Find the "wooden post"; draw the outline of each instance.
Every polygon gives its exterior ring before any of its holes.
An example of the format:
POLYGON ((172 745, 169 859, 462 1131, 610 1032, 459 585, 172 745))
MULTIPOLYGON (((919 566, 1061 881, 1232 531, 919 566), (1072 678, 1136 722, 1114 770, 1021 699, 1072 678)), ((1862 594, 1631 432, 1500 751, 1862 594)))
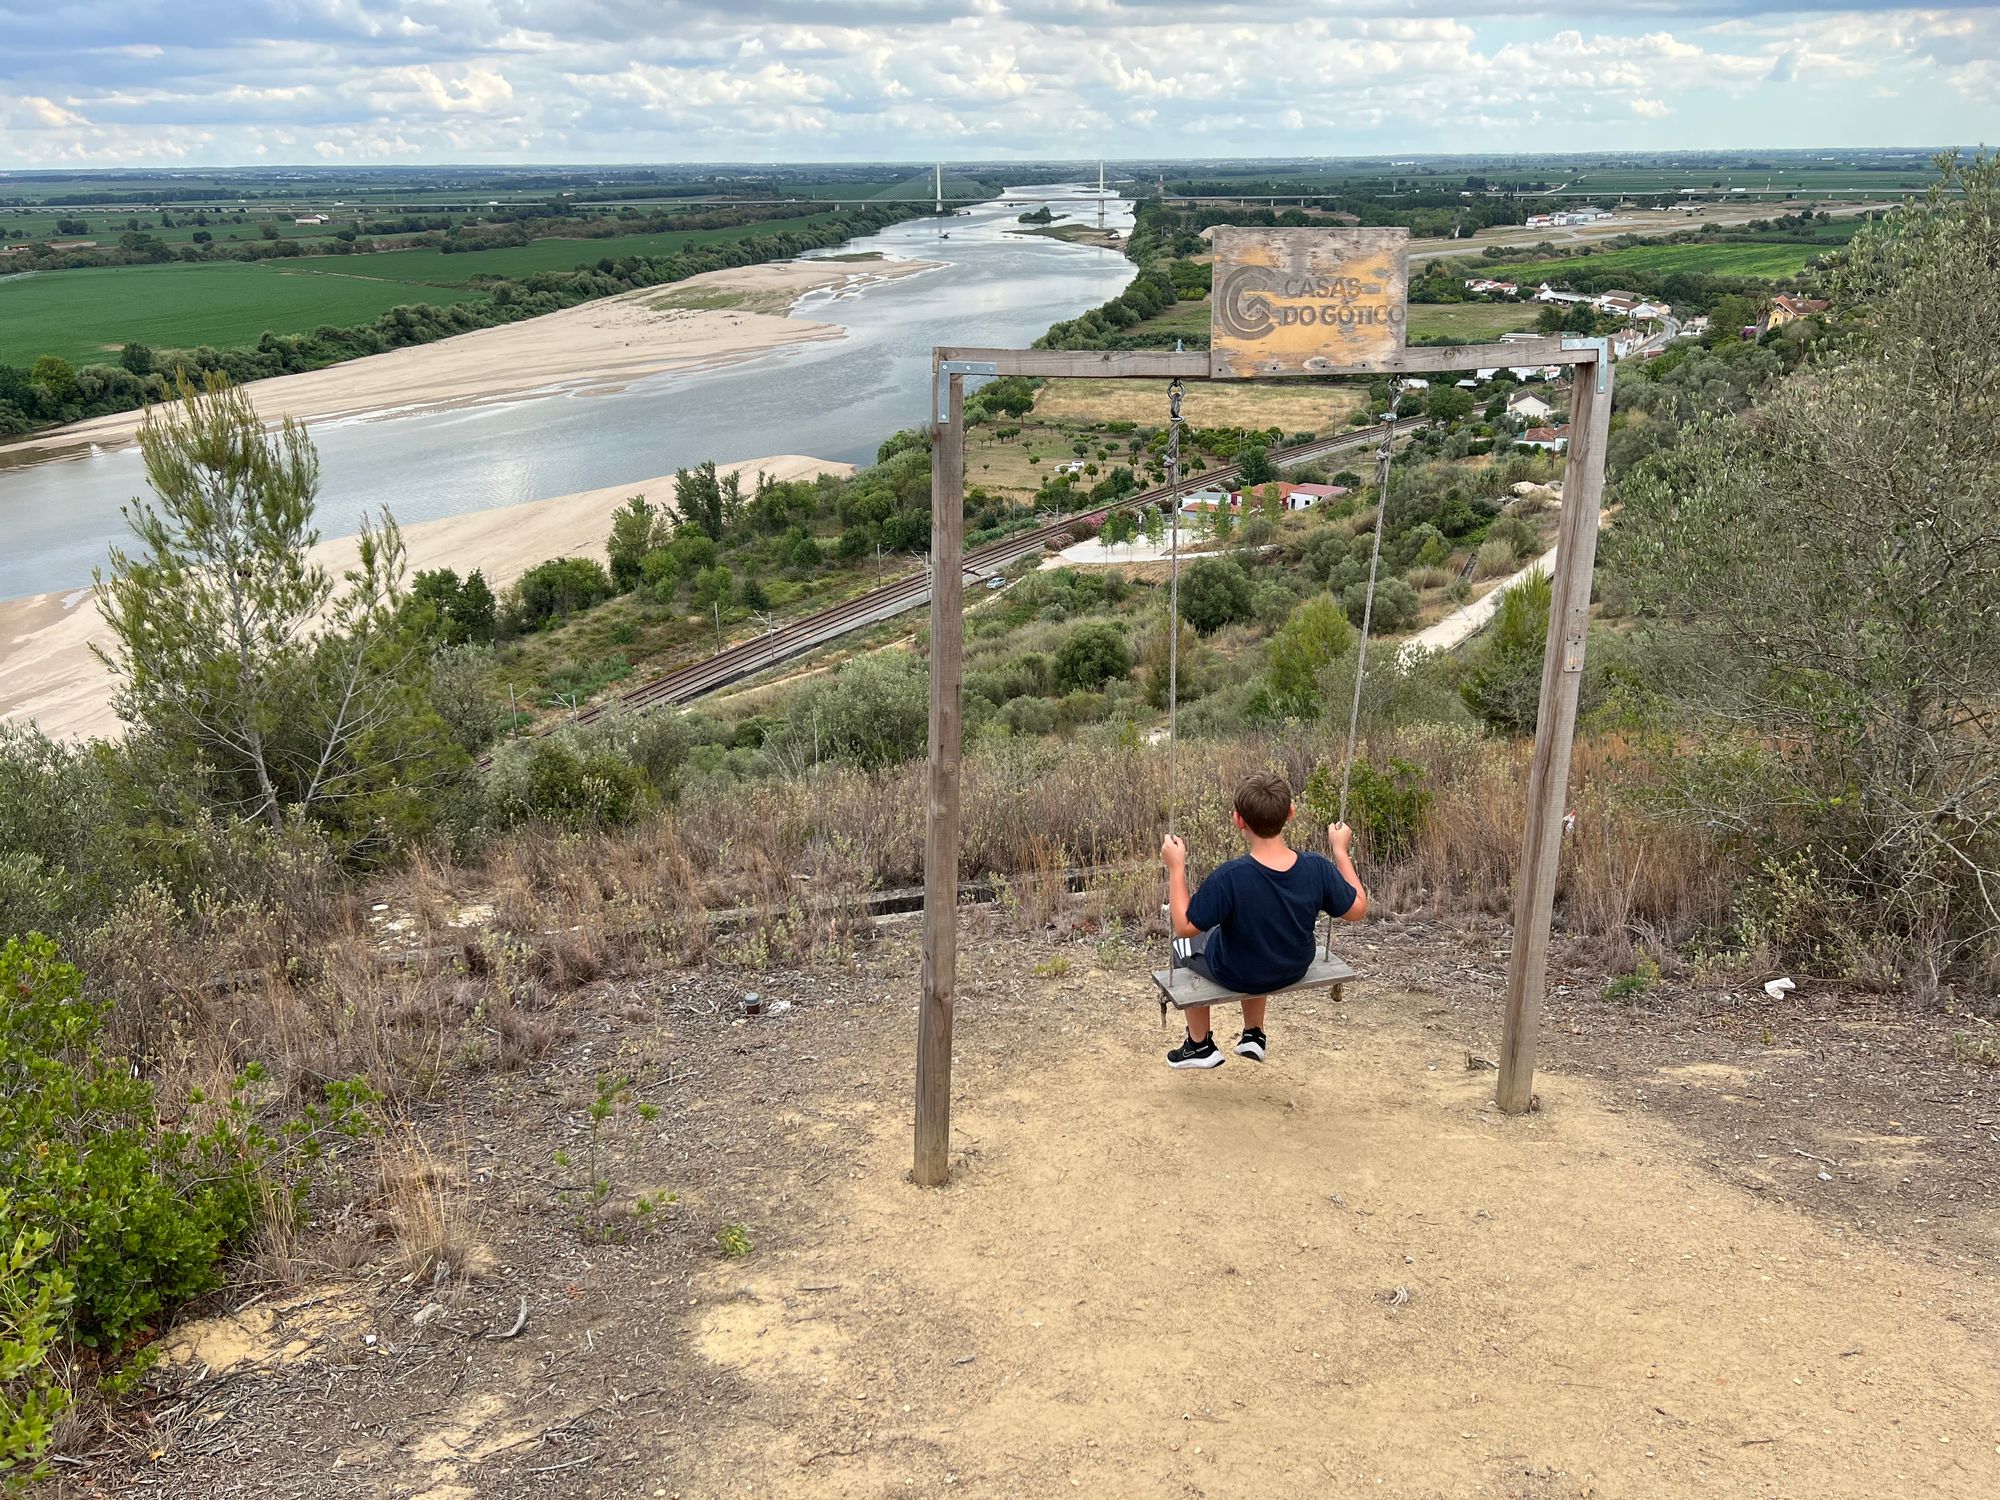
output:
POLYGON ((913 1179, 921 1186, 941 1186, 949 1177, 950 1089, 956 953, 955 903, 959 839, 962 651, 963 481, 963 376, 950 374, 946 415, 934 425, 931 555, 929 765, 925 858, 925 897, 918 1041, 913 1179))
POLYGON ((1502 1111, 1518 1114, 1531 1109, 1538 1024, 1546 986, 1546 964, 1566 805, 1566 791, 1587 638, 1593 568, 1604 485, 1605 455, 1612 398, 1610 352, 1601 339, 1597 360, 1574 366, 1571 427, 1536 735, 1527 794, 1523 850, 1519 867, 1497 1096, 1502 1111))

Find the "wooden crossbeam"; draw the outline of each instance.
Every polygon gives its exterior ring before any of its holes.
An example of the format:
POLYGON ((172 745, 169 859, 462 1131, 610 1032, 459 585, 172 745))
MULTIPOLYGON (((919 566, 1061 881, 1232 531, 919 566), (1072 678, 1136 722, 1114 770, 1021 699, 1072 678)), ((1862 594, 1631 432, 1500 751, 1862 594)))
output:
MULTIPOLYGON (((940 361, 968 361, 992 364, 996 374, 1057 378, 1163 378, 1206 379, 1211 376, 1208 351, 1099 351, 1013 350, 941 347, 935 353, 940 361)), ((1570 365, 1593 362, 1600 357, 1595 345, 1568 349, 1560 336, 1493 344, 1407 347, 1369 374, 1394 375, 1513 366, 1570 365)))

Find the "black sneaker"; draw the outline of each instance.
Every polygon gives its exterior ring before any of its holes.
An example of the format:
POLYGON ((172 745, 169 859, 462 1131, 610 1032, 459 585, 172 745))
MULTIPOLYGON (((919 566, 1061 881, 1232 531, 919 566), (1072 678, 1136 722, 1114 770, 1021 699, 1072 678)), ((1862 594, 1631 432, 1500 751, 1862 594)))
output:
POLYGON ((1189 1034, 1182 1043, 1166 1055, 1169 1066, 1176 1069, 1209 1069, 1221 1066, 1226 1060, 1222 1052, 1216 1047, 1212 1033, 1197 1043, 1189 1034))
POLYGON ((1234 1049, 1237 1055, 1263 1061, 1266 1055, 1266 1038, 1261 1028, 1245 1028, 1234 1049))

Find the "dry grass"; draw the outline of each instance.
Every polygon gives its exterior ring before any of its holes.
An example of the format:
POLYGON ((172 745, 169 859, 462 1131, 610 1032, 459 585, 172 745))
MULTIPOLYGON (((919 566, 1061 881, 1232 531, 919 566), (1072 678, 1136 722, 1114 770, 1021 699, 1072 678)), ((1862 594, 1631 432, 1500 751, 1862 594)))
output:
POLYGON ((1513 573, 1519 564, 1519 555, 1514 547, 1506 541, 1496 539, 1483 542, 1475 556, 1474 577, 1478 579, 1501 577, 1513 573))
MULTIPOLYGON (((526 1069, 575 1032, 565 1013, 573 996, 598 982, 714 960, 782 966, 846 961, 869 927, 868 894, 923 884, 924 766, 915 764, 875 773, 825 767, 808 776, 700 791, 636 829, 601 834, 522 829, 471 865, 428 854, 360 899, 341 897, 283 918, 250 907, 188 916, 158 902, 135 901, 81 958, 100 992, 117 994, 114 1043, 149 1066, 167 1107, 259 1060, 291 1102, 313 1101, 330 1080, 362 1077, 399 1109, 442 1097, 456 1074, 526 1069)), ((1154 932, 1158 925, 1157 845, 1167 817, 1165 749, 1034 742, 970 756, 963 767, 960 877, 994 880, 1000 918, 1031 930, 1154 932), (1065 888, 1066 871, 1098 870, 1081 896, 1065 888)), ((1676 945, 1727 920, 1730 893, 1713 849, 1645 812, 1651 765, 1616 737, 1581 740, 1574 761, 1576 828, 1564 845, 1557 919, 1572 932, 1600 938, 1613 968, 1644 946, 1668 961, 1676 945)), ((1402 857, 1386 864, 1362 840, 1356 860, 1383 913, 1510 912, 1529 747, 1434 726, 1378 735, 1364 750, 1377 767, 1397 757, 1417 766, 1433 804, 1402 857)), ((1236 853, 1228 791, 1251 768, 1278 768, 1300 787, 1315 766, 1336 761, 1337 737, 1309 726, 1267 737, 1181 744, 1179 821, 1202 868, 1236 853)), ((441 1210, 401 1197, 438 1181, 406 1156, 385 1155, 384 1191, 420 1253, 441 1210)), ((291 1260, 297 1247, 275 1241, 265 1249, 274 1268, 291 1260)))
POLYGON ((396 1260, 403 1273, 425 1286, 468 1271, 474 1248, 467 1204, 467 1181, 462 1144, 456 1161, 442 1162, 422 1133, 408 1125, 390 1128, 379 1140, 377 1161, 382 1217, 392 1236, 396 1260))

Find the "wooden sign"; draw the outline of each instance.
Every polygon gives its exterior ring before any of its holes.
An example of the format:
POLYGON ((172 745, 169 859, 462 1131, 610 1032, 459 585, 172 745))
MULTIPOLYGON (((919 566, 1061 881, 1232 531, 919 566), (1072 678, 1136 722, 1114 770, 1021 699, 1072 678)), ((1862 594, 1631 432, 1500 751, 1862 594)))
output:
POLYGON ((1272 228, 1219 226, 1210 231, 1215 254, 1211 298, 1211 377, 1221 379, 1384 369, 1405 346, 1409 232, 1402 228, 1272 228))

